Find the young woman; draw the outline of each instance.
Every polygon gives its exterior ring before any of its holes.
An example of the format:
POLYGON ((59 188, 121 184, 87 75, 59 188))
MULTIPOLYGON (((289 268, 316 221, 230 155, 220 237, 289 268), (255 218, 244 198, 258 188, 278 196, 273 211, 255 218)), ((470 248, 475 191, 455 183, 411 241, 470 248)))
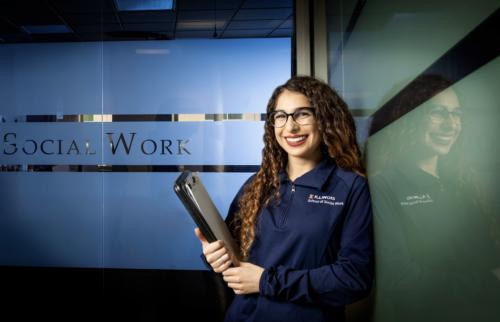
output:
POLYGON ((343 100, 327 84, 310 77, 294 77, 281 86, 277 87, 269 100, 265 125, 263 157, 261 169, 244 184, 231 205, 226 221, 239 245, 242 260, 239 267, 231 267, 232 260, 221 241, 208 243, 197 228, 195 232, 201 242, 205 258, 215 272, 223 274, 224 280, 236 295, 226 314, 225 321, 344 321, 344 305, 365 297, 371 289, 373 270, 373 246, 370 196, 356 141, 354 121, 343 100))

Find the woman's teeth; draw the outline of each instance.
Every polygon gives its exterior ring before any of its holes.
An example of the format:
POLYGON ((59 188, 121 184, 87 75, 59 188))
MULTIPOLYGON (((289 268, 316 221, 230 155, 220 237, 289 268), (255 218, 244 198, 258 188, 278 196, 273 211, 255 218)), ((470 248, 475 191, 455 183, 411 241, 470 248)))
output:
POLYGON ((286 140, 290 142, 295 143, 305 140, 306 136, 301 136, 299 137, 287 137, 286 140))

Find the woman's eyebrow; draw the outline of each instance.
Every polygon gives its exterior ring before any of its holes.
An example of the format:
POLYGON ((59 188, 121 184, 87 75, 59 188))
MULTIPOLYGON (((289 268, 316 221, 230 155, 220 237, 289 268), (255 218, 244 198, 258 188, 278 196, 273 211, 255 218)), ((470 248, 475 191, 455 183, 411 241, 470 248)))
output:
MULTIPOLYGON (((299 109, 308 108, 314 108, 311 106, 300 106, 298 107, 297 107, 293 110, 295 111, 299 109)), ((286 111, 282 108, 280 108, 276 107, 274 111, 286 111)))

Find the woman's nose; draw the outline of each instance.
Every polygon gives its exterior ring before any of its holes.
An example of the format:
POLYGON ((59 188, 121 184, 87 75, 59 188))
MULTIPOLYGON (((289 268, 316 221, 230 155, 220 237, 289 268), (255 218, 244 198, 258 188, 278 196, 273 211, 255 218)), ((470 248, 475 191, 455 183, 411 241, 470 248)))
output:
POLYGON ((458 118, 454 117, 454 115, 450 113, 448 113, 441 124, 442 127, 446 129, 454 129, 454 130, 460 127, 461 125, 461 120, 458 118))
POLYGON ((290 132, 295 132, 299 130, 299 124, 291 117, 289 117, 286 124, 285 123, 286 129, 290 132))

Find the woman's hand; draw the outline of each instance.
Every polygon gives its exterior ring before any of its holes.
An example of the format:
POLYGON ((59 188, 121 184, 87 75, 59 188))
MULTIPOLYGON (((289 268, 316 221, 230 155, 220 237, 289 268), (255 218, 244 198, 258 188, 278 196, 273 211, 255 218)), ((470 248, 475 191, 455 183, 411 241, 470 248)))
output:
POLYGON ((209 264, 216 273, 221 273, 231 266, 232 262, 229 254, 222 241, 219 240, 211 243, 208 242, 205 237, 198 228, 195 228, 195 234, 201 242, 204 256, 209 264))
POLYGON ((223 271, 223 279, 227 282, 229 287, 232 288, 235 294, 244 294, 259 293, 259 284, 261 276, 264 270, 265 269, 261 267, 247 262, 240 262, 240 267, 232 267, 227 269, 223 271))

